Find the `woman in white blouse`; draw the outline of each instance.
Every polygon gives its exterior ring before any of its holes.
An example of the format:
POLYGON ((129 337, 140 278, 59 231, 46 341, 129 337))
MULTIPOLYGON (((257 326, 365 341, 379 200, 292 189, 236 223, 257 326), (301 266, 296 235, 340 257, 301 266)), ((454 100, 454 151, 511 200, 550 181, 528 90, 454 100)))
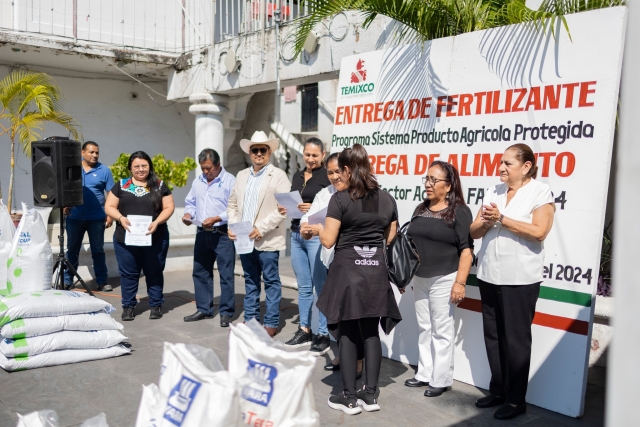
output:
POLYGON ((525 144, 514 144, 504 152, 499 170, 501 183, 489 190, 484 199, 484 203, 470 229, 471 237, 483 239, 478 255, 478 278, 482 303, 484 339, 491 372, 490 394, 475 403, 477 407, 485 408, 501 405, 493 416, 499 419, 510 419, 526 412, 525 398, 527 389, 531 354, 531 327, 542 280, 544 256, 544 241, 552 227, 555 208, 553 197, 549 186, 535 180, 537 173, 536 160, 530 147, 525 144))

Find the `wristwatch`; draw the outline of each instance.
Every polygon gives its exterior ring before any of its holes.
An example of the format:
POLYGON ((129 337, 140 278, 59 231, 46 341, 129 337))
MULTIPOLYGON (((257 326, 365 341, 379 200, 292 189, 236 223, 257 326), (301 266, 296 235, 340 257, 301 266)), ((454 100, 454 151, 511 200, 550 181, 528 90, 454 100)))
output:
POLYGON ((500 217, 499 218, 495 223, 496 226, 502 226, 502 222, 504 217, 504 214, 500 214, 500 217))

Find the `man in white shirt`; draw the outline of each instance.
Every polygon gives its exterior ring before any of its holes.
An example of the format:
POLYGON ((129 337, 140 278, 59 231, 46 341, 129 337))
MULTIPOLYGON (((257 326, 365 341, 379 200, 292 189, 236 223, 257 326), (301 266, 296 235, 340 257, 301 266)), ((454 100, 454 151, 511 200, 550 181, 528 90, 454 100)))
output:
POLYGON ((194 250, 193 278, 197 312, 184 318, 184 322, 192 322, 213 317, 213 265, 217 263, 220 280, 221 293, 219 306, 220 322, 221 327, 228 327, 235 312, 235 296, 234 281, 235 249, 227 234, 227 205, 230 193, 235 183, 235 177, 222 167, 219 154, 214 149, 204 149, 199 155, 198 160, 203 173, 194 180, 190 191, 185 200, 185 213, 181 221, 187 225, 191 225, 195 219, 198 225, 194 250))

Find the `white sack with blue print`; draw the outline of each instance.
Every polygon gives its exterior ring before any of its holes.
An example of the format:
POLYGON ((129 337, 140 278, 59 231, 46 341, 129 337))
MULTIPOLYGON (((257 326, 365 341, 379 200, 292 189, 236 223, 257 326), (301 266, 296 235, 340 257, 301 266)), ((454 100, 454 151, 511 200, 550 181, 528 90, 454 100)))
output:
POLYGON ((24 212, 15 234, 7 261, 7 285, 8 294, 20 292, 27 292, 51 289, 53 269, 53 256, 46 228, 40 215, 35 209, 28 210, 27 205, 23 203, 22 207, 24 212))
POLYGON ((317 359, 307 351, 292 350, 280 342, 272 339, 257 321, 251 320, 245 324, 231 325, 229 344, 229 372, 238 379, 240 394, 240 405, 243 419, 241 425, 254 425, 278 427, 308 427, 320 425, 319 415, 315 408, 315 403, 310 379, 317 359))
POLYGON ((151 386, 145 387, 139 409, 136 427, 232 427, 240 425, 240 409, 238 404, 237 387, 234 378, 226 371, 213 350, 196 345, 164 343, 164 351, 158 388, 151 386))

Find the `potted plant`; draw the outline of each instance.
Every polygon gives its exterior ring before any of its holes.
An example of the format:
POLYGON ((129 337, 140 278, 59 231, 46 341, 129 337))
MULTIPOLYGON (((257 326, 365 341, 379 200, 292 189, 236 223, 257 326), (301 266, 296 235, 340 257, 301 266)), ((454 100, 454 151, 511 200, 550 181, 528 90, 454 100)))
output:
MULTIPOLYGON (((74 118, 61 110, 61 103, 62 95, 60 89, 47 74, 21 70, 16 70, 0 81, 0 136, 7 134, 10 140, 11 147, 10 168, 10 178, 8 192, 8 208, 11 214, 13 203, 15 156, 15 144, 17 139, 25 154, 29 155, 31 148, 31 143, 40 139, 47 122, 59 124, 69 131, 72 138, 80 141, 83 137, 78 130, 79 126, 74 118)), ((13 223, 19 222, 20 215, 12 215, 13 223)))
MULTIPOLYGON (((165 182, 165 183, 170 190, 173 190, 174 186, 179 187, 185 186, 187 182, 189 172, 198 166, 193 158, 187 157, 182 162, 178 163, 166 159, 163 154, 156 154, 152 159, 154 170, 158 178, 165 182)), ((122 153, 118 158, 114 164, 110 168, 115 181, 132 176, 127 167, 130 154, 122 153)))

